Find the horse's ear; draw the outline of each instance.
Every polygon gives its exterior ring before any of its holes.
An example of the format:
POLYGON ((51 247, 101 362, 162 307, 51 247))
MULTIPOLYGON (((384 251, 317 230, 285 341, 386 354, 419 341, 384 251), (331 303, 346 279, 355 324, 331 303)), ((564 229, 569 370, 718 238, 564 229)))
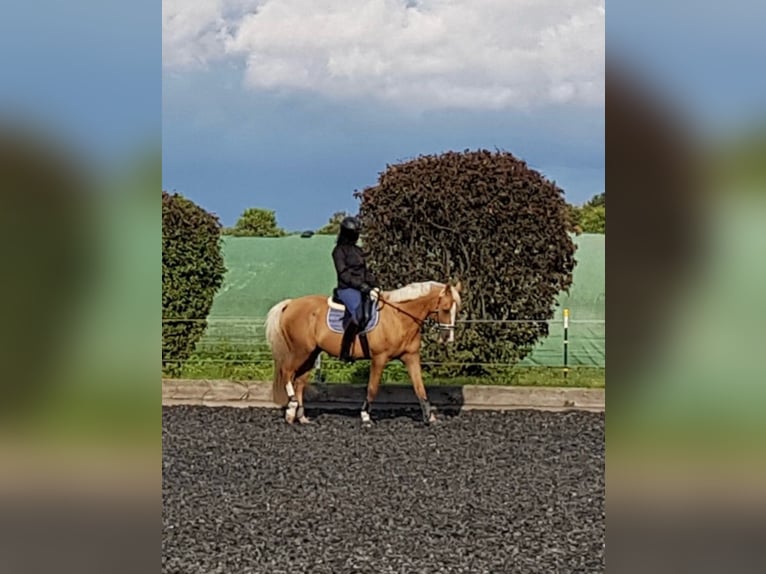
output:
POLYGON ((458 280, 454 287, 459 294, 462 290, 462 281, 460 280, 458 280))

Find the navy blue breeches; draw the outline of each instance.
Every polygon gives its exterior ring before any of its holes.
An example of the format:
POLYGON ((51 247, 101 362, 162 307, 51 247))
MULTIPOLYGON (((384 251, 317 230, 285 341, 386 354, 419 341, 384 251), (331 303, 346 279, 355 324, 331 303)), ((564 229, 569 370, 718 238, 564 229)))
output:
POLYGON ((337 289, 337 296, 342 301, 351 317, 354 322, 358 325, 360 325, 363 319, 363 314, 364 310, 362 305, 363 301, 363 297, 361 292, 353 288, 337 289))

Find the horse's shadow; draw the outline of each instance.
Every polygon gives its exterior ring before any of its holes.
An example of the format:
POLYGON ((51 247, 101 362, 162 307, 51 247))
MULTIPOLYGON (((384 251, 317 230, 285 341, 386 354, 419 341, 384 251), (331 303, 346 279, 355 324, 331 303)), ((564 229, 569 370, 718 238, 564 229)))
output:
MULTIPOLYGON (((336 416, 359 419, 366 394, 366 389, 349 385, 331 384, 320 384, 312 387, 306 398, 306 414, 309 418, 318 419, 327 416, 336 416)), ((377 401, 372 404, 370 414, 374 420, 383 421, 404 418, 419 422, 423 420, 423 413, 412 390, 398 385, 381 386, 377 401)), ((438 418, 452 418, 459 415, 464 404, 462 387, 438 387, 429 390, 429 401, 438 418)))
MULTIPOLYGON (((366 384, 354 384, 353 379, 350 385, 321 382, 315 382, 306 389, 306 413, 309 418, 319 418, 332 415, 359 419, 367 392, 366 384)), ((410 385, 393 384, 380 386, 376 400, 372 403, 370 413, 374 420, 382 421, 406 418, 416 421, 422 422, 423 414, 413 389, 410 385)), ((465 401, 462 386, 437 385, 428 389, 429 401, 438 418, 451 418, 457 416, 461 411, 465 401)))
MULTIPOLYGON (((393 421, 400 419, 410 420, 416 423, 423 423, 421 410, 418 406, 406 407, 384 405, 377 408, 373 406, 370 412, 373 422, 393 421)), ((310 419, 320 422, 331 417, 339 417, 360 420, 360 408, 349 407, 345 408, 334 407, 330 408, 306 403, 306 414, 310 419)), ((438 419, 449 419, 459 416, 461 412, 460 406, 434 406, 438 423, 438 419)))

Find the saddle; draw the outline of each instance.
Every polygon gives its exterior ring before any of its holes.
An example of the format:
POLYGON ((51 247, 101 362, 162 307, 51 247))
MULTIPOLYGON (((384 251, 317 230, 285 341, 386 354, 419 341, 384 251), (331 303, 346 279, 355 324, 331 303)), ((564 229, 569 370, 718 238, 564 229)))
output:
MULTIPOLYGON (((350 315, 342 301, 338 298, 336 287, 328 299, 328 304, 330 311, 328 314, 328 325, 335 330, 337 330, 337 320, 339 314, 342 318, 342 329, 345 329, 350 319, 350 315)), ((363 295, 362 302, 362 312, 360 328, 360 333, 364 333, 370 331, 376 326, 378 318, 378 314, 375 302, 369 295, 363 295)))
POLYGON ((332 296, 328 297, 327 303, 330 308, 335 310, 342 311, 346 310, 345 306, 342 301, 338 300, 334 290, 332 296))
POLYGON ((328 303, 332 306, 334 305, 336 309, 341 309, 345 310, 345 306, 338 296, 338 292, 337 288, 333 288, 332 294, 328 299, 328 303))

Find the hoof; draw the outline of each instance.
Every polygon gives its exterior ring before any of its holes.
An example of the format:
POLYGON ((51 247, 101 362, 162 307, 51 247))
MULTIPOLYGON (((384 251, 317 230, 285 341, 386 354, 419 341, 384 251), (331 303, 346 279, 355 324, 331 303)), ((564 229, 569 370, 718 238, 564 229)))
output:
POLYGON ((297 403, 292 402, 289 403, 285 413, 285 419, 288 424, 293 424, 296 418, 297 408, 297 403))
POLYGON ((365 428, 371 428, 373 425, 371 418, 368 412, 363 411, 361 414, 362 427, 365 428))
POLYGON ((313 423, 312 422, 307 416, 303 415, 298 420, 299 423, 304 425, 309 424, 313 423))

